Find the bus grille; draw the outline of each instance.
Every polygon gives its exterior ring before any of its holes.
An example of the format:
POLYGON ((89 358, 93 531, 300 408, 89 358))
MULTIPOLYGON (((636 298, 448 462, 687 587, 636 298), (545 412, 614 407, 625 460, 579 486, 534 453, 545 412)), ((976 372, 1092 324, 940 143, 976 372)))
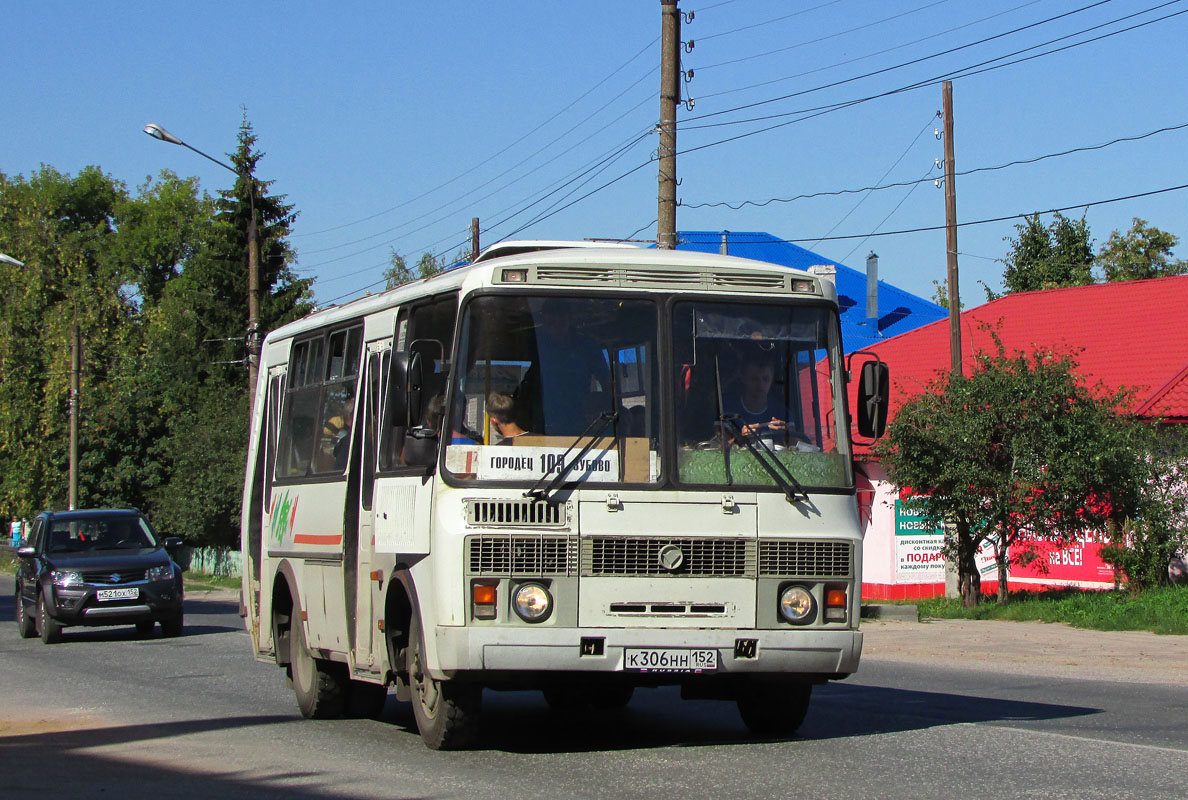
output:
POLYGON ((475 535, 466 538, 466 556, 469 574, 500 576, 573 575, 577 572, 577 548, 567 536, 531 535, 475 535))
POLYGON ((492 500, 470 499, 465 500, 466 519, 468 526, 495 527, 538 527, 561 528, 568 526, 568 504, 551 504, 545 501, 526 498, 492 500))
POLYGON ((764 577, 823 577, 832 578, 849 577, 852 572, 852 545, 847 542, 832 542, 789 540, 763 540, 759 546, 759 574, 764 577))
POLYGON ((735 577, 746 577, 755 575, 755 544, 753 540, 650 537, 591 537, 582 540, 582 567, 584 576, 735 577), (680 550, 680 565, 674 569, 663 564, 662 554, 670 545, 680 550))
POLYGON ((791 292, 790 276, 786 274, 744 270, 718 270, 702 267, 660 266, 651 267, 634 265, 614 266, 554 265, 537 267, 529 273, 529 282, 560 285, 603 285, 627 288, 635 286, 659 288, 719 289, 725 287, 739 291, 791 292))

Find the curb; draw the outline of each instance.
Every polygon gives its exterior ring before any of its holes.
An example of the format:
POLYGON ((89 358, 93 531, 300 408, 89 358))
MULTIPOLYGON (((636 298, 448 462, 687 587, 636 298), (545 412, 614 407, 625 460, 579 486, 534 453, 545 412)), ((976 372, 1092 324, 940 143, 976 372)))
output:
POLYGON ((861 609, 861 619, 873 619, 919 622, 919 613, 917 605, 891 604, 862 604, 861 609))

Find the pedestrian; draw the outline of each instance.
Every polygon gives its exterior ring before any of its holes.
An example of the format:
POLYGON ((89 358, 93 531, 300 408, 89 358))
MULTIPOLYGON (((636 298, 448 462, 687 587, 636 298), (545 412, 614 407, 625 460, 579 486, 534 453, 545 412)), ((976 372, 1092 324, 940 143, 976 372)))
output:
POLYGON ((22 539, 22 523, 15 514, 11 519, 10 530, 11 540, 11 544, 14 548, 20 546, 22 539))

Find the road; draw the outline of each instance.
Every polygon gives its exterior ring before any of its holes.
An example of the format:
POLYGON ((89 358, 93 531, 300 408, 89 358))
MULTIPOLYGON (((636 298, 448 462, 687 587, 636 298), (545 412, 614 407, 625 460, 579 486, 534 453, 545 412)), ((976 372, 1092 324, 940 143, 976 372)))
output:
MULTIPOLYGON (((950 797, 1009 798, 1182 798, 1188 794, 1188 683, 1174 666, 1162 678, 1123 670, 1108 679, 1085 678, 1048 647, 1045 666, 997 669, 991 653, 968 655, 953 628, 889 622, 868 626, 867 655, 857 676, 819 689, 799 737, 765 742, 748 736, 731 703, 681 700, 673 690, 640 691, 625 711, 566 719, 550 712, 537 692, 486 693, 483 737, 478 750, 456 753, 429 752, 420 742, 408 707, 390 698, 383 720, 302 721, 279 669, 253 661, 231 592, 187 597, 187 635, 177 639, 137 639, 132 628, 68 629, 63 644, 19 639, 14 622, 0 622, 0 794, 7 798, 147 796, 241 798, 623 798, 950 797)), ((1009 623, 968 623, 986 625, 970 640, 984 643, 991 629, 1016 643, 1026 628, 1009 623)), ((0 615, 12 619, 12 580, 0 575, 0 615)), ((1105 634, 1085 634, 1103 649, 1118 641, 1105 634)))

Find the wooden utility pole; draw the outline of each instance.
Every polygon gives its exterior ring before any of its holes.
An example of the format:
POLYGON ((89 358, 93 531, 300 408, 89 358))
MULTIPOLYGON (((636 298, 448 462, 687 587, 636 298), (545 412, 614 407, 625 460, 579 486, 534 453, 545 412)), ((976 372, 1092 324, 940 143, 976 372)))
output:
POLYGON ((478 258, 480 251, 479 218, 476 217, 471 219, 470 232, 471 247, 470 260, 472 263, 478 258))
POLYGON ((71 361, 69 407, 69 462, 68 485, 68 506, 70 510, 76 509, 78 501, 78 427, 80 408, 81 333, 78 323, 71 325, 71 361))
POLYGON ((953 374, 962 375, 960 318, 961 310, 957 253, 957 226, 955 172, 953 102, 951 81, 944 81, 943 87, 944 147, 946 226, 947 280, 950 328, 951 368, 953 374))
POLYGON ((677 6, 677 0, 661 0, 662 12, 662 50, 658 160, 659 166, 657 245, 658 249, 674 249, 676 245, 676 107, 680 97, 679 51, 681 46, 680 37, 680 12, 677 6))

